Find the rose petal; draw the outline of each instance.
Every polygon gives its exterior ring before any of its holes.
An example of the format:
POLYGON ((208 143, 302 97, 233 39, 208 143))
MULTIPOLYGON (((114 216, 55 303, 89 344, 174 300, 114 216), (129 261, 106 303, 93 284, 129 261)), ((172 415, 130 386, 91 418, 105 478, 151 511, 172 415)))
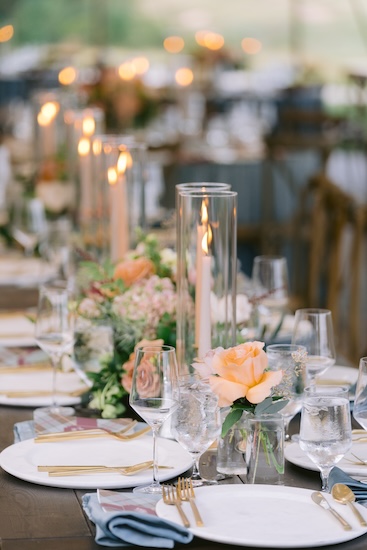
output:
POLYGON ((247 391, 246 397, 252 404, 257 404, 261 402, 270 395, 272 387, 273 387, 279 384, 282 378, 283 372, 281 371, 269 371, 265 372, 260 383, 252 387, 247 391))
POLYGON ((231 406, 233 402, 241 397, 245 396, 248 389, 247 386, 237 383, 226 380, 216 376, 210 376, 209 383, 213 391, 218 397, 218 403, 219 407, 231 406))

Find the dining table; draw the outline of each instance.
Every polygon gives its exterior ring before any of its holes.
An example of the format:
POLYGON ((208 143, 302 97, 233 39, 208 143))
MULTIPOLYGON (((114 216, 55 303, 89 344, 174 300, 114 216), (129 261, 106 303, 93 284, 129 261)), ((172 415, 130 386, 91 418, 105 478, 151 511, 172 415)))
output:
MULTIPOLYGON (((96 550, 102 547, 95 542, 95 526, 85 515, 82 505, 82 496, 89 491, 45 486, 21 480, 9 474, 0 468, 0 550, 96 550)), ((29 421, 33 419, 33 408, 1 405, 0 410, 0 451, 14 443, 14 425, 20 422, 29 421)), ((317 472, 301 468, 286 461, 284 479, 284 485, 315 490, 320 490, 320 477, 317 472)), ((201 473, 204 477, 213 478, 217 475, 216 464, 216 448, 211 448, 201 456, 200 467, 201 473)), ((187 548, 187 550, 225 548, 234 546, 210 541, 196 537, 188 544, 176 544, 175 548, 187 548)), ((326 546, 327 550, 365 550, 367 546, 367 533, 350 541, 326 546)), ((219 484, 245 484, 247 479, 237 475, 218 481, 219 484)), ((297 417, 291 421, 290 433, 297 432, 299 421, 297 417)), ((255 548, 251 546, 242 546, 242 548, 255 548)), ((266 518, 264 518, 264 527, 266 530, 266 518)), ((182 475, 190 475, 190 470, 182 475)))

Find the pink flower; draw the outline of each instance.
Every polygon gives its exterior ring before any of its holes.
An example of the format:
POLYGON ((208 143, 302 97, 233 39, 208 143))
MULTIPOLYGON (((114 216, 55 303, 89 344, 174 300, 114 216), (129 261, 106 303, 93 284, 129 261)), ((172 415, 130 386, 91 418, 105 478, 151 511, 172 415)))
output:
POLYGON ((228 349, 218 348, 209 352, 204 358, 204 363, 194 363, 194 367, 199 371, 200 375, 207 378, 212 389, 218 396, 220 407, 231 406, 238 398, 246 398, 250 403, 258 404, 271 394, 272 387, 279 384, 283 375, 282 371, 266 371, 268 364, 267 355, 263 349, 264 343, 255 341, 245 343, 228 349))
POLYGON ((131 392, 133 372, 135 360, 136 350, 137 348, 147 346, 162 346, 164 342, 163 339, 152 340, 154 341, 143 339, 135 345, 133 353, 131 353, 128 361, 122 365, 123 370, 125 371, 121 379, 121 383, 125 390, 129 393, 131 392))

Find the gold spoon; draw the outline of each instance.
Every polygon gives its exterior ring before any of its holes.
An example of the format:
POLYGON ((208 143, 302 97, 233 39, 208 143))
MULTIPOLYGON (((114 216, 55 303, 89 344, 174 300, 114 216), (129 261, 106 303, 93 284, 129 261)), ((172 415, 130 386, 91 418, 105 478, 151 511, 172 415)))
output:
POLYGON ((335 501, 339 502, 339 503, 348 505, 353 511, 361 526, 367 526, 367 523, 360 513, 356 506, 354 504, 355 496, 352 490, 346 485, 341 483, 336 483, 332 488, 331 493, 335 501))

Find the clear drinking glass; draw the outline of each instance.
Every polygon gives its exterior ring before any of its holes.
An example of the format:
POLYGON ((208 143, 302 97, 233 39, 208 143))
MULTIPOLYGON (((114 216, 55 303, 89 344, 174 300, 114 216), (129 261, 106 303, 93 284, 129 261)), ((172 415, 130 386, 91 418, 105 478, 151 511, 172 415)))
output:
POLYGON ((134 492, 139 492, 151 494, 160 494, 162 490, 158 475, 157 446, 157 436, 162 425, 178 407, 179 403, 178 372, 175 347, 163 345, 161 346, 144 346, 136 350, 131 392, 129 398, 129 405, 152 427, 153 437, 153 483, 147 486, 134 488, 134 492))
POLYGON ((287 405, 278 412, 284 418, 285 441, 289 441, 288 427, 291 420, 302 408, 302 401, 305 384, 305 371, 306 347, 294 344, 274 344, 267 346, 266 351, 268 358, 269 369, 273 371, 283 370, 283 377, 281 382, 276 391, 280 395, 284 395, 288 400, 287 405))
POLYGON ((259 310, 261 319, 264 326, 264 330, 268 340, 272 340, 278 331, 287 308, 289 299, 289 281, 287 263, 286 258, 282 256, 266 255, 261 255, 254 258, 252 273, 252 278, 254 286, 255 297, 259 305, 259 310))
POLYGON ((298 309, 295 314, 295 322, 292 337, 292 343, 304 346, 307 350, 306 371, 309 385, 313 385, 317 375, 324 373, 329 367, 335 364, 336 355, 334 341, 334 337, 332 317, 331 311, 327 309, 308 308, 298 309))
POLYGON ((187 450, 194 460, 192 478, 194 486, 215 483, 215 480, 205 480, 200 476, 199 469, 199 461, 200 457, 220 435, 221 427, 220 410, 218 406, 218 398, 212 391, 209 385, 200 380, 190 376, 180 378, 180 403, 173 416, 172 421, 172 428, 173 434, 182 447, 187 450))
POLYGON ((361 425, 363 429, 367 430, 367 357, 362 357, 359 362, 359 370, 354 401, 353 414, 356 421, 361 425))
POLYGON ((43 204, 40 199, 36 198, 22 197, 18 197, 14 206, 11 229, 13 238, 24 248, 25 257, 31 257, 34 253, 36 247, 45 236, 47 231, 47 225, 45 212, 43 204))
POLYGON ((350 406, 348 395, 348 389, 344 387, 313 386, 306 388, 301 412, 300 435, 299 443, 301 448, 316 465, 320 469, 322 485, 322 491, 328 491, 328 480, 331 469, 339 462, 352 446, 352 434, 351 429, 350 406))
POLYGON ((73 314, 70 309, 70 295, 69 291, 65 285, 56 283, 48 285, 44 285, 40 287, 36 321, 35 328, 35 339, 40 348, 49 355, 53 368, 52 397, 52 406, 47 408, 47 412, 55 414, 63 414, 62 407, 58 406, 57 401, 56 381, 57 371, 64 354, 72 351, 74 340, 74 321, 73 314))

